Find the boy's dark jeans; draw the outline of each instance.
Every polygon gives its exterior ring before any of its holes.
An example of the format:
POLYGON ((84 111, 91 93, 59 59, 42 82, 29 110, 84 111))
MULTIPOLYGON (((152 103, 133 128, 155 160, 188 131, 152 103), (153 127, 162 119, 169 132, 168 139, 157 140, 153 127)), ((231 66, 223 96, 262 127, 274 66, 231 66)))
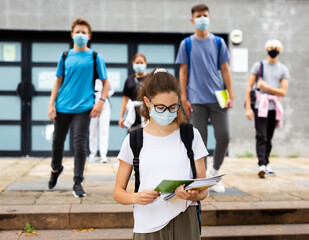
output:
POLYGON ((91 110, 85 111, 87 112, 73 114, 69 113, 63 113, 57 112, 56 122, 54 124, 55 129, 54 130, 52 149, 52 161, 51 166, 53 170, 57 170, 61 168, 64 149, 64 143, 71 123, 73 127, 73 138, 74 160, 74 182, 82 182, 84 178, 83 175, 84 169, 87 153, 87 142, 90 120, 89 114, 91 110))
POLYGON ((259 166, 265 165, 266 167, 269 162, 269 157, 272 147, 271 141, 276 127, 277 122, 276 117, 276 111, 274 110, 269 110, 268 112, 268 116, 269 117, 265 118, 258 117, 258 110, 254 109, 255 126, 256 132, 256 154, 257 152, 258 162, 259 166))

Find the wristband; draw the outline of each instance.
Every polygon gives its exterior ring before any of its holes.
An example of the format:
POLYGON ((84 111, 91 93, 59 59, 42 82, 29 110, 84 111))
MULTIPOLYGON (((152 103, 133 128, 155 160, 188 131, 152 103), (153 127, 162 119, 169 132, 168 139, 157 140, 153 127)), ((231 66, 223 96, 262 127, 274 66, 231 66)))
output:
POLYGON ((99 100, 102 100, 104 103, 106 100, 106 99, 101 97, 99 100))

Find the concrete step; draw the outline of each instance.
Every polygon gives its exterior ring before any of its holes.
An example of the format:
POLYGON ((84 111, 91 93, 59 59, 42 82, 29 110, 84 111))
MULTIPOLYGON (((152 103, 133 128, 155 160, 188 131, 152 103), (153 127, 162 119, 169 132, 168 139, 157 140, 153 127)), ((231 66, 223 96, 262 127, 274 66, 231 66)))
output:
MULTIPOLYGON (((54 229, 91 228, 133 228, 133 222, 132 206, 123 206, 118 204, 82 205, 16 205, 0 206, 0 230, 6 230, 23 229, 27 221, 38 229, 54 229)), ((202 226, 250 225, 271 224, 296 224, 309 223, 309 201, 292 201, 287 202, 218 202, 210 203, 204 202, 202 205, 202 226)))
MULTIPOLYGON (((309 239, 309 224, 286 224, 282 225, 261 225, 239 226, 225 226, 203 227, 202 232, 202 240, 304 240, 309 239)), ((38 234, 35 236, 30 236, 23 232, 18 239, 17 231, 0 231, 0 239, 11 240, 27 240, 31 239, 40 240, 93 240, 131 240, 133 234, 131 228, 125 228, 123 229, 104 229, 62 230, 39 230, 34 234, 38 234)))

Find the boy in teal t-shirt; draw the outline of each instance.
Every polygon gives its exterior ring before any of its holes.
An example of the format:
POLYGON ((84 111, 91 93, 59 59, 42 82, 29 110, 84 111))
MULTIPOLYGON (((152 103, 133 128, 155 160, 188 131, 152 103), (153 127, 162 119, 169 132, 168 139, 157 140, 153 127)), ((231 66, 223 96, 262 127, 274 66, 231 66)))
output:
POLYGON ((90 117, 99 117, 108 94, 109 87, 104 60, 100 54, 96 54, 96 71, 98 78, 102 80, 103 86, 101 97, 99 102, 94 105, 94 67, 93 50, 87 47, 87 43, 91 38, 91 26, 85 19, 79 18, 73 22, 71 36, 74 42, 74 47, 68 51, 64 62, 63 54, 59 61, 56 74, 57 78, 52 90, 49 104, 48 113, 49 117, 54 123, 55 131, 54 129, 52 152, 52 161, 51 165, 52 169, 49 184, 50 189, 54 188, 57 183, 58 177, 63 171, 64 167, 62 164, 62 160, 66 135, 72 123, 74 131, 73 136, 74 158, 74 177, 73 196, 78 197, 87 196, 81 185, 87 153, 87 141, 90 117))

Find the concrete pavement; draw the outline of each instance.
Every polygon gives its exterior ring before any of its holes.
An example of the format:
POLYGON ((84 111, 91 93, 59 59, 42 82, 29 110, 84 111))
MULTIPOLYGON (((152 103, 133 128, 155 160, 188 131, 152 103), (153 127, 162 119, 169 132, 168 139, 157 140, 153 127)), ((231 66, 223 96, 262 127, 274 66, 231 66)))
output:
MULTIPOLYGON (((48 205, 71 204, 107 204, 115 203, 112 196, 118 164, 118 160, 114 157, 109 157, 109 163, 105 164, 96 163, 92 164, 86 163, 85 172, 84 190, 87 192, 88 196, 84 198, 76 198, 72 195, 73 177, 73 169, 74 163, 73 158, 69 157, 62 160, 66 167, 65 172, 61 175, 56 187, 52 191, 47 188, 50 172, 50 158, 0 158, 1 167, 0 172, 0 205, 48 205)), ((259 179, 257 175, 257 160, 253 158, 226 158, 221 170, 221 172, 227 175, 223 177, 223 181, 226 187, 226 192, 222 194, 211 192, 210 197, 203 201, 208 202, 246 202, 269 201, 294 201, 309 200, 309 158, 273 158, 270 160, 272 168, 276 172, 276 176, 267 177, 264 179, 259 179)), ((134 185, 134 177, 132 177, 129 183, 129 190, 133 191, 134 185)), ((208 166, 211 166, 211 157, 208 166)))

